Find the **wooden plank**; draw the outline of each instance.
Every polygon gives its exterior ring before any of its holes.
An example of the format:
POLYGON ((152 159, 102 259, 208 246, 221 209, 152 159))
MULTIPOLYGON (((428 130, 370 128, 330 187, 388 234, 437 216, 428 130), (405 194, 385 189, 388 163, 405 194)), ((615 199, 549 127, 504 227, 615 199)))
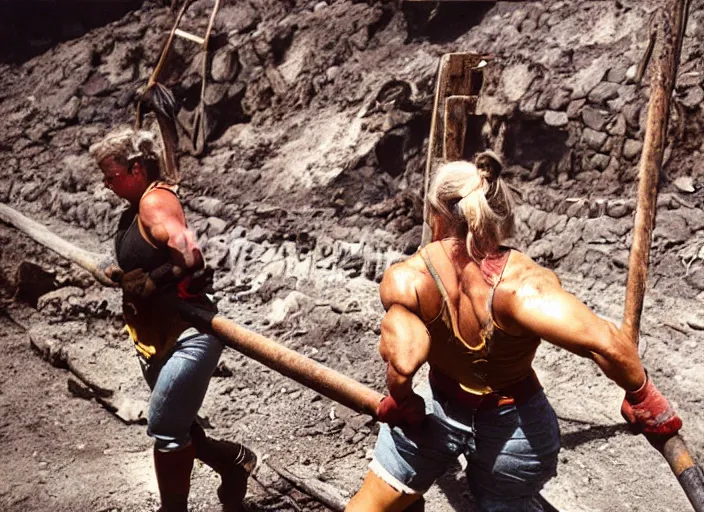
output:
POLYGON ((187 40, 194 42, 202 46, 205 42, 205 39, 201 37, 191 33, 185 31, 181 29, 176 29, 174 32, 175 35, 187 40))
POLYGON ((465 142, 467 130, 467 124, 468 116, 475 113, 478 97, 476 96, 458 96, 454 95, 446 98, 444 113, 444 134, 443 155, 445 162, 450 161, 465 159, 465 142))
MULTIPOLYGON (((444 135, 444 119, 445 101, 447 97, 452 95, 469 96, 478 94, 483 77, 481 69, 493 56, 470 53, 450 53, 442 56, 438 68, 428 145, 424 182, 423 197, 427 198, 430 184, 437 159, 442 158, 445 146, 438 143, 444 135)), ((421 246, 425 245, 430 241, 431 233, 427 224, 428 212, 428 205, 426 200, 424 206, 424 222, 421 246)))
POLYGON ((438 123, 437 119, 444 120, 444 110, 446 98, 451 95, 469 96, 473 94, 473 80, 477 81, 478 75, 472 71, 479 69, 480 64, 487 59, 479 54, 462 53, 445 54, 441 60, 436 87, 433 115, 438 116, 435 123, 431 123, 431 136, 433 140, 432 152, 428 154, 435 158, 441 157, 443 148, 434 141, 441 140, 444 130, 443 122, 438 123))

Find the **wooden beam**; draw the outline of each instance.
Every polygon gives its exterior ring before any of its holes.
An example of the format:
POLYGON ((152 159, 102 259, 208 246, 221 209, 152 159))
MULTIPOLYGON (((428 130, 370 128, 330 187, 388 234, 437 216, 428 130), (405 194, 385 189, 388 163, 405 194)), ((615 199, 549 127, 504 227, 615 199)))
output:
POLYGON ((467 124, 468 116, 475 113, 478 97, 476 96, 453 96, 446 97, 444 113, 444 133, 443 156, 445 161, 462 160, 465 156, 465 142, 467 130, 467 124))
MULTIPOLYGON (((212 332, 228 346, 319 393, 358 412, 376 417, 377 407, 383 395, 355 380, 315 361, 266 337, 247 329, 228 319, 211 311, 203 309, 191 303, 168 297, 159 299, 165 301, 188 320, 198 327, 212 332)), ((105 256, 87 251, 63 239, 50 231, 44 226, 32 220, 6 205, 0 203, 0 220, 12 225, 49 249, 89 271, 101 283, 110 286, 116 285, 105 275, 100 262, 107 260, 105 256)))
POLYGON ((427 199, 430 183, 437 158, 443 157, 444 145, 440 145, 438 141, 442 140, 444 132, 444 118, 445 100, 450 95, 471 96, 478 94, 483 79, 482 69, 492 57, 488 55, 483 55, 471 53, 450 53, 442 56, 439 62, 428 144, 424 183, 423 196, 425 200, 424 207, 424 222, 422 240, 422 245, 426 245, 430 241, 431 235, 427 220, 429 207, 427 199))

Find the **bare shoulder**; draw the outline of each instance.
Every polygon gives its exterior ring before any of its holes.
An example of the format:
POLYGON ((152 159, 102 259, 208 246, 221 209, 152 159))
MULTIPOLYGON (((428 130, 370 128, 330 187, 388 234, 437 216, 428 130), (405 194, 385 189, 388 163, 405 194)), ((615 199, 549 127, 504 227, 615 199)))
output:
POLYGON ((140 217, 144 223, 149 224, 153 221, 157 222, 167 217, 171 217, 181 220, 184 216, 183 210, 179 199, 174 193, 168 190, 156 188, 144 195, 140 201, 139 208, 140 217))
POLYGON ((143 209, 157 209, 172 208, 176 207, 180 210, 182 209, 179 198, 170 190, 159 188, 154 188, 143 196, 140 201, 140 211, 143 209))
POLYGON ((382 303, 387 310, 394 304, 399 304, 414 312, 419 312, 419 294, 423 287, 426 276, 424 272, 425 266, 419 253, 405 260, 394 264, 385 271, 380 287, 380 292, 382 303))
POLYGON ((561 288, 560 280, 554 272, 538 264, 527 255, 518 251, 512 251, 509 261, 505 270, 501 288, 505 291, 517 296, 521 296, 539 294, 551 289, 561 288))
POLYGON ((503 278, 497 289, 493 304, 494 312, 499 323, 505 331, 515 335, 521 335, 533 332, 517 320, 521 312, 529 311, 533 307, 555 292, 561 290, 560 281, 554 272, 541 266, 525 254, 513 250, 504 271, 503 278))

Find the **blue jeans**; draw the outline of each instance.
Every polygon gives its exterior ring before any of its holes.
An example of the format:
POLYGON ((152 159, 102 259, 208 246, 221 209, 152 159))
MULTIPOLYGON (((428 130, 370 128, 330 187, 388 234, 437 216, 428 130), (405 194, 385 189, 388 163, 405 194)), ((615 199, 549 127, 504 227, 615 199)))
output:
POLYGON ((190 441, 189 430, 201 406, 207 390, 210 379, 216 367, 224 346, 219 339, 209 334, 199 332, 193 328, 189 328, 181 334, 172 350, 158 361, 150 362, 140 358, 143 374, 152 391, 148 409, 148 434, 156 440, 156 447, 163 451, 173 451, 185 447, 190 441))
POLYGON ((409 493, 424 493, 462 453, 467 459, 467 479, 478 509, 485 512, 543 511, 542 505, 536 500, 539 491, 550 478, 556 475, 557 457, 560 445, 559 429, 556 416, 543 392, 539 391, 520 406, 508 405, 494 409, 475 411, 459 404, 446 401, 429 385, 417 391, 425 399, 427 417, 422 425, 405 429, 382 424, 370 469, 398 491, 409 493))

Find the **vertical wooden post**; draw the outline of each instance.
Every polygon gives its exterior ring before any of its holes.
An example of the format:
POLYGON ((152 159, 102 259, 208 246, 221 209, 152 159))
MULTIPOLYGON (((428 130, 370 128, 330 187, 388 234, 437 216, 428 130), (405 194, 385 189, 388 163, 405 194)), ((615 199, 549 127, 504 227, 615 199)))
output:
POLYGON ((659 30, 662 43, 659 57, 651 81, 651 94, 643 149, 639 165, 639 179, 637 207, 634 228, 634 236, 629 259, 629 269, 623 326, 625 332, 637 345, 649 263, 649 259, 656 209, 659 180, 664 151, 670 108, 670 101, 677 71, 680 44, 677 37, 685 31, 681 25, 686 16, 687 0, 667 0, 669 8, 663 17, 659 30))
MULTIPOLYGON (((630 255, 624 317, 622 328, 634 343, 638 344, 644 296, 648 272, 650 251, 656 211, 659 180, 665 147, 670 108, 670 101, 675 82, 688 8, 688 0, 667 0, 659 29, 661 43, 660 54, 651 81, 651 91, 644 145, 639 165, 638 199, 634 227, 634 235, 630 255)), ((666 459, 695 510, 699 512, 704 512, 704 478, 701 471, 695 464, 683 440, 678 434, 665 440, 648 438, 651 444, 659 450, 666 459)))
MULTIPOLYGON (((445 145, 440 145, 438 141, 443 140, 443 136, 446 131, 445 118, 446 99, 452 95, 469 97, 476 94, 478 87, 477 80, 481 75, 476 73, 481 63, 492 57, 469 53, 451 53, 443 55, 439 63, 429 137, 424 182, 423 198, 427 199, 431 178, 436 160, 444 155, 445 145)), ((426 199, 424 204, 422 245, 426 245, 430 241, 431 235, 427 221, 429 204, 426 199)))
POLYGON ((450 96, 445 100, 444 119, 444 133, 443 156, 445 161, 451 161, 463 159, 464 155, 468 115, 475 113, 477 102, 477 96, 450 96))

